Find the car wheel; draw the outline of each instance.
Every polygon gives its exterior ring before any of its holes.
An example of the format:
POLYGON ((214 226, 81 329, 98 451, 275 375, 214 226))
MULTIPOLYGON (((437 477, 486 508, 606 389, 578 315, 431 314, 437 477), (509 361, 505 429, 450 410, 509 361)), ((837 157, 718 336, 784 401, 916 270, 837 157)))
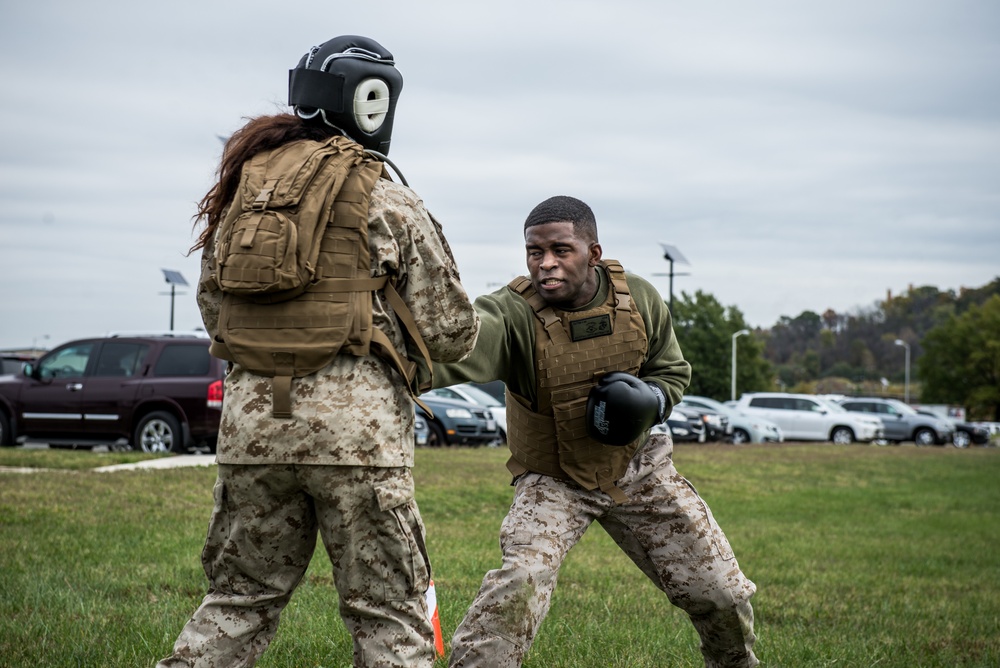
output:
POLYGON ((855 436, 852 430, 847 427, 836 427, 831 434, 831 441, 836 444, 841 445, 849 444, 855 442, 855 436))
POLYGON ((925 428, 921 428, 916 431, 914 435, 914 440, 917 446, 935 445, 937 441, 936 437, 933 431, 925 428))
POLYGON ((446 438, 443 429, 435 422, 428 419, 428 425, 429 431, 427 443, 427 447, 440 447, 447 446, 448 442, 446 438))
POLYGON ((970 446, 971 442, 971 438, 968 432, 956 430, 953 435, 953 445, 957 448, 966 448, 970 446))
POLYGON ((0 446, 13 446, 13 441, 9 419, 4 412, 0 411, 0 446))
POLYGON ((739 427, 733 430, 732 443, 737 445, 746 443, 750 442, 750 438, 749 433, 739 427))
POLYGON ((161 411, 155 411, 143 417, 136 428, 133 441, 134 449, 149 453, 180 452, 183 447, 183 439, 180 425, 176 418, 169 413, 161 411))

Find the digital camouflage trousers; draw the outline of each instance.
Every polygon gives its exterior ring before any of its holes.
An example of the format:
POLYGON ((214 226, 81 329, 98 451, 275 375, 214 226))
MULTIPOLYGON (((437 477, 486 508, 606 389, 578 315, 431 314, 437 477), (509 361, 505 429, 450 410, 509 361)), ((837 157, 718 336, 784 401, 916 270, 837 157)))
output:
MULTIPOLYGON (((618 506, 601 490, 587 491, 574 483, 530 472, 517 479, 513 503, 501 527, 502 567, 487 573, 472 605, 453 637, 450 664, 453 668, 513 668, 521 665, 550 606, 561 563, 595 519, 672 603, 687 613, 700 637, 705 665, 710 668, 751 668, 759 664, 752 650, 755 639, 750 601, 756 586, 742 574, 729 543, 705 502, 672 465, 672 442, 667 434, 652 434, 646 445, 635 454, 624 477, 616 483, 629 500, 618 506)), ((599 656, 591 665, 602 665, 599 656)))
POLYGON ((230 668, 254 665, 275 634, 281 613, 310 563, 319 533, 331 561, 341 616, 353 640, 354 665, 368 667, 431 667, 434 661, 433 628, 428 618, 425 594, 431 577, 422 521, 415 500, 410 469, 344 466, 220 465, 214 493, 215 503, 201 560, 210 584, 206 597, 178 636, 172 656, 160 662, 157 667, 230 668))

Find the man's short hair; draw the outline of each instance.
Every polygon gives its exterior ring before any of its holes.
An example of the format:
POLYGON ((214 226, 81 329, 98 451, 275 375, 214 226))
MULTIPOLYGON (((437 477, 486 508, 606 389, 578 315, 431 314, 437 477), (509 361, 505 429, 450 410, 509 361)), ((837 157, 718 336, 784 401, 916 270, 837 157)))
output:
POLYGON ((547 223, 558 222, 571 222, 578 236, 585 238, 594 243, 598 242, 597 226, 595 217, 591 208, 581 200, 568 196, 555 196, 545 200, 534 207, 527 217, 524 226, 525 232, 530 227, 547 223))

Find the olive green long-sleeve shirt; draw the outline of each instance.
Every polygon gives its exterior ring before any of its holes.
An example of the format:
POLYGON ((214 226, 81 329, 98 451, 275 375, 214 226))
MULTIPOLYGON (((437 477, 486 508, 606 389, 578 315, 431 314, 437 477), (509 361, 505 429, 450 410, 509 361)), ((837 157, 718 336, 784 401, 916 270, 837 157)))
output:
MULTIPOLYGON (((507 286, 490 294, 477 298, 473 304, 480 317, 481 327, 476 345, 469 357, 458 363, 434 365, 434 386, 443 387, 463 382, 483 383, 498 380, 503 381, 511 392, 531 400, 532 408, 536 407, 535 316, 527 302, 507 286)), ((643 380, 655 382, 665 392, 668 414, 673 405, 680 401, 691 377, 691 365, 684 359, 673 330, 669 310, 656 289, 643 278, 626 273, 627 285, 644 321, 648 343, 648 351, 637 375, 643 380)), ((597 307, 606 300, 610 284, 606 272, 596 267, 600 277, 600 285, 594 300, 577 310, 583 311, 597 307)))

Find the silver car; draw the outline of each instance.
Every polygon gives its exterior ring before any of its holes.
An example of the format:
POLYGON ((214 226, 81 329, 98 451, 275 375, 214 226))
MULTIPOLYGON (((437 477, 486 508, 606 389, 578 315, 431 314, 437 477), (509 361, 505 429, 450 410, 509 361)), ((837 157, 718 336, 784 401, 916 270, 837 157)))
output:
POLYGON ((414 426, 415 446, 426 446, 428 442, 430 430, 427 422, 424 416, 418 413, 414 417, 414 426))
POLYGON ((731 440, 733 444, 768 442, 782 442, 784 438, 780 428, 776 423, 760 416, 753 416, 744 414, 733 408, 708 397, 689 395, 685 395, 683 400, 677 405, 711 409, 728 417, 732 431, 731 440))
POLYGON ((954 426, 944 419, 920 414, 909 405, 896 399, 872 398, 851 398, 840 399, 840 405, 849 411, 874 415, 882 420, 884 427, 884 439, 892 444, 911 440, 918 445, 941 445, 953 442, 954 426))
POLYGON ((884 428, 881 420, 876 417, 850 412, 835 402, 815 395, 773 392, 745 393, 736 404, 736 409, 745 414, 763 417, 778 424, 786 440, 831 441, 838 444, 847 444, 853 442, 870 442, 884 437, 884 428))

